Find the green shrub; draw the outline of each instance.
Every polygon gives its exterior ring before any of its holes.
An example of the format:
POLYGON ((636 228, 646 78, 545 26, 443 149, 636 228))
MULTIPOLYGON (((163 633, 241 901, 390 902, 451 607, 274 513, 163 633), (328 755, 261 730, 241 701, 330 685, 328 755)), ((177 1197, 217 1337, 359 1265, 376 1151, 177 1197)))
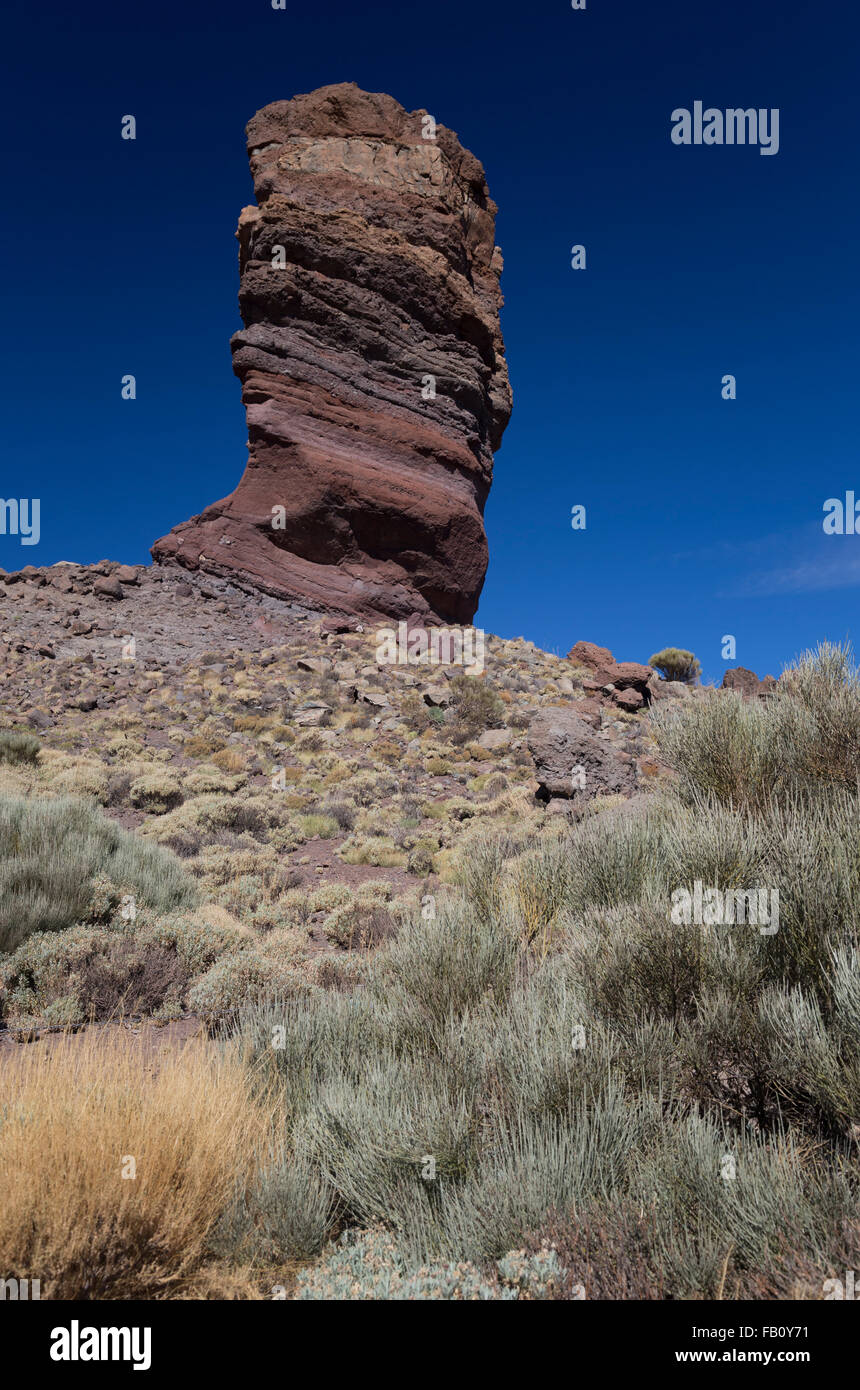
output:
POLYGON ((503 1301, 544 1299, 555 1296, 555 1290, 563 1285, 566 1275, 555 1251, 543 1246, 535 1251, 519 1250, 509 1252, 492 1268, 482 1268, 467 1262, 434 1262, 416 1267, 389 1232, 378 1226, 367 1231, 348 1230, 313 1269, 300 1273, 295 1297, 300 1300, 375 1300, 398 1301, 444 1300, 467 1301, 503 1301))
POLYGON ((418 917, 408 921, 379 964, 415 1008, 428 1018, 439 1022, 480 1002, 490 990, 500 1000, 505 998, 513 981, 518 955, 516 937, 507 925, 497 920, 482 920, 475 914, 441 898, 430 921, 418 917))
POLYGON ((219 957, 240 949, 248 940, 237 926, 219 923, 208 910, 202 907, 196 915, 175 914, 159 918, 147 929, 153 940, 167 950, 172 950, 184 964, 190 976, 200 975, 219 957))
POLYGON ((823 643, 814 651, 806 652, 782 674, 775 693, 776 699, 771 708, 773 724, 778 737, 780 757, 791 769, 794 786, 838 784, 856 793, 860 776, 860 678, 851 646, 823 643))
POLYGON ((745 699, 736 691, 714 692, 709 698, 685 703, 683 708, 655 709, 651 722, 664 760, 678 773, 680 794, 688 799, 702 792, 737 806, 763 807, 775 796, 793 793, 806 796, 838 785, 856 794, 860 775, 860 680, 850 648, 823 644, 815 653, 807 653, 785 672, 768 700, 745 699))
POLYGON ((34 931, 59 931, 87 918, 94 908, 97 876, 103 875, 115 888, 134 897, 137 903, 165 912, 196 901, 197 890, 173 854, 144 842, 125 832, 90 803, 67 798, 32 800, 4 797, 0 799, 0 950, 12 951, 34 931))
POLYGON ((350 1221, 359 1223, 390 1222, 417 1232, 432 1213, 434 1182, 460 1182, 475 1159, 474 1086, 462 1091, 455 1076, 445 1079, 431 1061, 397 1055, 390 1049, 366 1060, 358 1086, 349 1075, 335 1073, 320 1089, 303 1120, 301 1131, 320 1169, 333 1188, 340 1207, 350 1221), (421 1176, 430 1157, 436 1176, 430 1181, 421 1176))
POLYGON ((186 800, 183 804, 161 816, 148 831, 162 843, 169 843, 176 839, 180 843, 196 831, 213 836, 225 831, 252 836, 260 840, 274 833, 283 833, 287 839, 293 838, 292 849, 298 842, 296 833, 289 828, 290 813, 283 803, 283 794, 246 796, 209 794, 205 793, 186 800))
POLYGON ((425 877, 434 872, 435 857, 439 849, 439 842, 423 839, 416 842, 410 851, 407 861, 407 872, 416 876, 425 877))
POLYGON ((252 1259, 270 1264, 312 1259, 320 1253, 331 1231, 335 1215, 333 1195, 320 1172, 302 1149, 297 1154, 272 1147, 252 1185, 238 1194, 234 1206, 224 1215, 212 1244, 214 1253, 237 1261, 252 1259))
POLYGON ((772 704, 756 700, 747 700, 737 691, 723 691, 669 709, 657 707, 652 713, 651 720, 662 758, 678 774, 680 795, 689 801, 704 793, 736 806, 760 804, 782 782, 785 770, 779 759, 779 751, 773 736, 772 704))
POLYGON ((303 836, 307 839, 317 838, 324 839, 330 839, 336 837, 341 830, 338 822, 333 815, 315 813, 298 816, 298 822, 303 836))
POLYGON ((366 837, 353 832, 338 849, 339 856, 346 864, 360 864, 391 868, 405 865, 408 855, 386 836, 373 835, 366 837))
POLYGON ((384 1010, 377 1011, 375 1000, 366 992, 354 994, 327 993, 323 995, 272 997, 244 1009, 238 1030, 261 1074, 269 1077, 276 1084, 288 1131, 299 1123, 327 1080, 334 1076, 354 1077, 357 1083, 366 1060, 387 1046, 386 1032, 389 1022, 384 1010))
POLYGON ((91 1019, 104 1020, 121 1016, 173 1016, 181 1012, 188 981, 188 971, 175 953, 147 937, 138 938, 129 933, 75 926, 61 933, 34 933, 4 962, 1 972, 5 1010, 10 1022, 20 1025, 32 1022, 75 1024, 91 1019))
MULTIPOLYGON (((165 1015, 184 1006, 190 980, 203 974, 218 957, 248 946, 248 939, 237 927, 214 924, 202 910, 197 916, 179 913, 157 918, 144 908, 129 922, 118 915, 104 925, 71 926, 60 932, 34 932, 0 963, 0 985, 8 1019, 18 1025, 29 1021, 80 1022, 93 1016, 99 1020, 120 1013, 165 1015)), ((105 892, 105 880, 97 881, 97 890, 105 892)), ((120 899, 114 892, 110 899, 115 908, 120 899)))
MULTIPOLYGON (((455 819, 470 822, 454 862, 456 883, 415 910, 398 904, 399 933, 369 953, 331 957, 300 994, 273 974, 247 993, 239 1029, 254 1063, 254 1083, 277 1094, 278 1131, 256 1195, 235 1217, 243 1258, 279 1260, 322 1258, 298 1279, 298 1298, 670 1298, 820 1297, 823 1281, 857 1265, 860 1185, 854 1156, 860 1097, 860 865, 855 770, 858 690, 850 661, 836 649, 825 649, 793 667, 767 702, 722 692, 656 712, 653 727, 677 779, 661 794, 600 806, 569 826, 517 824, 503 837, 479 835, 487 803, 459 798, 446 805, 445 854, 455 819), (749 922, 710 925, 673 920, 673 892, 696 881, 722 892, 779 892, 778 930, 767 934, 749 922), (324 1246, 340 1225, 347 1238, 324 1246)), ((362 894, 320 890, 327 932, 342 945, 355 944, 355 926, 373 906, 362 894)), ((374 805, 373 782, 358 780, 356 801, 374 805)), ((404 799, 397 834, 408 823, 417 818, 404 799)), ((358 834, 346 853, 367 855, 358 834)))
POLYGON ((250 946, 234 953, 217 958, 202 977, 195 981, 188 993, 189 1008, 211 1022, 228 1020, 242 1008, 269 995, 281 996, 294 990, 299 992, 306 987, 300 975, 281 962, 262 956, 250 946))
POLYGON ((127 794, 132 805, 155 814, 163 814, 183 801, 181 788, 176 779, 169 774, 162 771, 156 771, 144 775, 132 781, 127 794))
POLYGON ((40 749, 40 744, 38 739, 32 735, 14 730, 0 730, 0 761, 12 764, 28 763, 33 764, 37 762, 40 749))
POLYGON ((355 807, 348 802, 328 801, 320 805, 318 809, 319 813, 334 820, 338 829, 345 832, 351 831, 354 827, 356 815, 355 807))
POLYGON ((348 1232, 328 1251, 321 1264, 300 1274, 295 1297, 300 1300, 362 1300, 411 1301, 431 1299, 475 1300, 512 1299, 518 1297, 515 1289, 487 1279, 476 1267, 462 1263, 457 1265, 437 1264, 409 1270, 403 1254, 390 1234, 382 1228, 364 1232, 348 1232))
POLYGON ((701 673, 701 667, 697 658, 690 651, 670 647, 657 652, 649 658, 648 664, 659 671, 664 680, 679 681, 689 684, 695 684, 701 673))
MULTIPOLYGON (((655 886, 674 866, 689 868, 704 851, 715 873, 735 863, 741 839, 726 808, 717 808, 706 830, 679 807, 680 827, 664 809, 630 819, 615 866, 597 876, 600 847, 613 839, 599 817, 578 827, 564 888, 568 914, 544 962, 527 964, 520 937, 509 922, 455 897, 439 902, 435 917, 407 920, 398 938, 367 959, 358 989, 261 1002, 246 1012, 241 1028, 261 1071, 279 1088, 287 1148, 298 1146, 307 1162, 302 1191, 313 1174, 347 1224, 388 1227, 397 1253, 378 1275, 342 1268, 355 1297, 400 1297, 422 1265, 435 1270, 426 1296, 460 1297, 442 1267, 468 1262, 491 1288, 511 1286, 511 1253, 522 1246, 535 1255, 553 1220, 571 1242, 566 1213, 588 1211, 594 1232, 575 1249, 602 1251, 598 1285, 610 1297, 610 1263, 629 1235, 638 1265, 621 1262, 617 1279, 634 1296, 741 1296, 752 1288, 788 1288, 791 1268, 784 1236, 828 1277, 857 1207, 857 1180, 841 1157, 857 1107, 860 995, 851 951, 828 956, 829 1026, 813 995, 768 981, 779 968, 766 955, 774 938, 675 928, 655 886), (788 1118, 816 1141, 792 1144, 782 1130, 788 1118), (727 1153, 738 1166, 736 1185, 722 1174, 727 1153), (651 845, 650 873, 642 872, 642 844, 651 845), (504 1261, 502 1273, 486 1270, 492 1260, 504 1261)), ((519 1297, 571 1297, 593 1277, 561 1253, 543 1287, 519 1297)), ((337 1297, 331 1251, 316 1270, 300 1276, 301 1297, 337 1297)), ((496 848, 488 863, 503 875, 516 868, 496 848)), ((284 1221, 291 1230, 297 1197, 284 1196, 284 1221)), ((495 894, 478 893, 475 901, 495 905, 495 894)))
POLYGON ((467 742, 486 730, 502 727, 505 721, 505 707, 496 691, 481 678, 461 674, 452 678, 449 685, 452 696, 453 734, 457 742, 467 742))
POLYGON ((323 928, 328 938, 343 948, 349 950, 373 948, 391 937, 396 929, 388 910, 382 905, 359 901, 351 901, 336 907, 325 920, 323 928))
POLYGON ((477 843, 469 846, 469 850, 458 857, 455 871, 456 879, 468 901, 481 921, 488 922, 501 916, 503 900, 503 876, 506 863, 516 854, 517 842, 509 835, 482 837, 477 843))

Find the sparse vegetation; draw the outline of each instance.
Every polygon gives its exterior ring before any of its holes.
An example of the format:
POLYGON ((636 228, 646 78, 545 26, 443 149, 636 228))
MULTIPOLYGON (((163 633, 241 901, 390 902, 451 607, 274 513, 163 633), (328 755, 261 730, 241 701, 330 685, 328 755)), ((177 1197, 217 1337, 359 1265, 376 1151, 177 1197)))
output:
POLYGON ((450 682, 452 695, 453 735, 456 742, 464 743, 489 729, 502 727, 505 720, 505 706, 493 687, 477 676, 457 675, 450 682))
POLYGON ((835 786, 856 793, 860 776, 860 677, 850 648, 824 644, 815 652, 806 653, 786 671, 768 700, 745 700, 738 692, 726 691, 683 710, 673 709, 655 715, 655 730, 663 757, 680 776, 682 793, 688 797, 703 793, 735 805, 763 806, 773 794, 812 797, 835 786))
MULTIPOLYGON (((104 1153, 143 1144, 136 1131, 120 1143, 110 1099, 104 1141, 90 1142, 95 1116, 73 1092, 96 1077, 111 1097, 145 1084, 96 1052, 97 1027, 69 1040, 53 1074, 33 1062, 20 1093, 45 1109, 27 1135, 54 1156, 69 1131, 68 1227, 34 1178, 11 1187, 0 1251, 9 1273, 46 1269, 70 1297, 255 1296, 279 1282, 296 1298, 481 1299, 819 1297, 823 1280, 857 1266, 860 1013, 856 812, 860 771, 860 685, 849 650, 826 647, 801 659, 765 700, 697 688, 634 716, 604 701, 594 727, 650 772, 647 795, 597 797, 554 815, 534 798, 534 769, 525 732, 538 708, 582 699, 575 670, 526 643, 490 640, 485 675, 442 678, 424 701, 424 674, 373 669, 369 635, 347 634, 327 647, 325 668, 297 669, 295 655, 319 657, 305 635, 295 651, 217 656, 147 690, 145 712, 133 699, 61 718, 23 759, 0 754, 0 931, 0 1008, 11 1031, 141 1016, 175 1027, 191 1011, 213 1037, 199 1048, 158 1054, 143 1108, 154 1146, 180 1135, 151 1190, 109 1215, 104 1153), (778 890, 778 931, 672 920, 673 892, 697 882, 720 891, 778 890), (195 1185, 221 1122, 230 1124, 203 1213, 195 1185), (75 1214, 93 1183, 101 1242, 87 1252, 75 1214), (384 689, 386 706, 353 702, 355 685, 384 689), (164 1072, 185 1107, 172 1109, 156 1083, 164 1072), (331 708, 318 728, 301 724, 321 699, 331 708), (192 1105, 179 1070, 201 1093, 192 1105), (52 1074, 65 1091, 47 1101, 52 1074)), ((0 1159, 21 1160, 4 1124, 0 1159)))
MULTIPOLYGON (((860 1093, 857 949, 860 873, 848 846, 855 803, 836 774, 842 759, 798 757, 799 779, 782 797, 716 795, 713 771, 694 740, 677 790, 644 806, 611 805, 528 850, 515 837, 468 846, 458 875, 463 894, 407 921, 394 941, 372 956, 359 994, 325 993, 247 1014, 242 1031, 284 1097, 287 1145, 301 1138, 304 1163, 325 1176, 350 1228, 389 1230, 366 1286, 349 1247, 337 1247, 303 1283, 301 1297, 335 1296, 342 1270, 364 1297, 429 1297, 450 1261, 468 1264, 473 1297, 508 1297, 496 1263, 520 1246, 534 1254, 554 1242, 558 1261, 544 1297, 571 1297, 580 1283, 595 1297, 815 1297, 823 1281, 858 1257, 858 1181, 850 1157, 860 1093), (767 936, 748 924, 708 931, 671 921, 671 891, 696 877, 718 886, 771 883, 780 889, 780 930, 767 936), (267 1044, 276 1015, 286 1020, 287 1048, 277 1053, 267 1044), (433 1155, 433 1179, 421 1167, 433 1155), (723 1180, 727 1162, 739 1180, 723 1180)), ((748 703, 736 718, 788 720, 779 704, 748 703)), ((675 733, 703 718, 698 703, 673 715, 675 733)), ((735 709, 734 697, 720 694, 707 707, 735 709)), ((816 680, 801 667, 807 702, 816 680)))

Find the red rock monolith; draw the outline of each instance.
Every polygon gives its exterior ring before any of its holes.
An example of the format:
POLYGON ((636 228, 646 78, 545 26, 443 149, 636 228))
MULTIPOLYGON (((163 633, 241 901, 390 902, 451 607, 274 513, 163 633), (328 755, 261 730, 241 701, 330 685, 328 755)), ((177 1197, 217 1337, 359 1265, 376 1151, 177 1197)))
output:
POLYGON ((155 543, 154 560, 235 577, 328 614, 467 623, 474 616, 488 563, 483 511, 492 478, 493 456, 512 411, 499 319, 501 255, 494 238, 495 212, 481 165, 452 132, 420 111, 408 112, 388 95, 366 93, 350 82, 270 104, 253 117, 246 130, 257 205, 243 209, 239 221, 240 306, 244 327, 232 338, 233 368, 242 383, 250 449, 246 470, 235 491, 155 543))

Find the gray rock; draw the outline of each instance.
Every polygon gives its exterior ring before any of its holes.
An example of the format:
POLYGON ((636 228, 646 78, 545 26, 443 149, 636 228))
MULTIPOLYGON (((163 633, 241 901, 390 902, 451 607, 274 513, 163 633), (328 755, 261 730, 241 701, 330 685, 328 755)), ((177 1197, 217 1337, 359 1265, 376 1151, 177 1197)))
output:
POLYGON ((291 722, 298 728, 319 728, 332 712, 331 706, 320 700, 308 700, 295 714, 291 722))
POLYGON ((331 673, 334 664, 328 659, 324 658, 303 657, 297 660, 296 665, 299 670, 324 675, 331 673))
POLYGON ((616 794, 631 795, 637 785, 634 766, 622 760, 611 743, 602 735, 592 731, 572 708, 550 706, 541 711, 532 722, 528 731, 528 748, 534 760, 539 784, 538 797, 543 800, 559 797, 585 801, 599 795, 616 794))
POLYGON ((451 693, 445 686, 439 685, 432 685, 425 688, 422 693, 425 704, 431 707, 444 708, 451 704, 452 697, 451 693))
POLYGON ((93 586, 93 592, 98 596, 116 600, 123 599, 125 596, 123 588, 119 580, 112 576, 105 576, 97 578, 93 586))
POLYGON ((481 734, 478 740, 478 744, 485 749, 493 751, 505 748, 512 742, 513 732, 508 728, 487 730, 481 734))

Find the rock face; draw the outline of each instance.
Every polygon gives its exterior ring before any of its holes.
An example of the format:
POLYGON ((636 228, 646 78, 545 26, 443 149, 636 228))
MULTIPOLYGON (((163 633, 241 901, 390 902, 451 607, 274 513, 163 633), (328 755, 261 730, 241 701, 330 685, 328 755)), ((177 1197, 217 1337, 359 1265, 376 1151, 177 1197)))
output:
POLYGON ((575 644, 568 654, 568 658, 574 665, 589 671, 590 676, 582 682, 583 689, 595 692, 599 691, 613 699, 614 703, 629 712, 634 712, 650 703, 659 679, 652 667, 635 662, 617 662, 610 650, 586 641, 580 641, 575 644))
POLYGON ((775 690, 777 685, 777 680, 771 674, 765 675, 760 681, 755 672, 741 666, 726 670, 722 683, 722 688, 739 691, 744 696, 748 698, 757 697, 765 698, 775 690))
POLYGON ((650 684, 656 674, 651 667, 640 663, 632 662, 622 662, 613 664, 609 672, 609 682, 619 691, 633 690, 645 695, 649 692, 650 684))
POLYGON ((539 786, 537 795, 542 800, 562 798, 586 801, 598 795, 617 794, 631 795, 636 787, 636 775, 632 761, 624 761, 608 741, 590 728, 572 707, 559 706, 543 709, 531 723, 528 730, 528 746, 535 763, 539 786))
POLYGON ((233 369, 242 382, 250 458, 237 490, 155 543, 153 559, 245 578, 262 590, 333 614, 466 623, 475 613, 488 561, 483 518, 496 451, 511 412, 511 397, 499 323, 501 254, 494 241, 495 212, 481 165, 448 130, 421 111, 409 113, 392 98, 344 83, 266 106, 248 122, 248 147, 257 205, 243 209, 239 221, 240 309, 245 327, 232 337, 233 369))

